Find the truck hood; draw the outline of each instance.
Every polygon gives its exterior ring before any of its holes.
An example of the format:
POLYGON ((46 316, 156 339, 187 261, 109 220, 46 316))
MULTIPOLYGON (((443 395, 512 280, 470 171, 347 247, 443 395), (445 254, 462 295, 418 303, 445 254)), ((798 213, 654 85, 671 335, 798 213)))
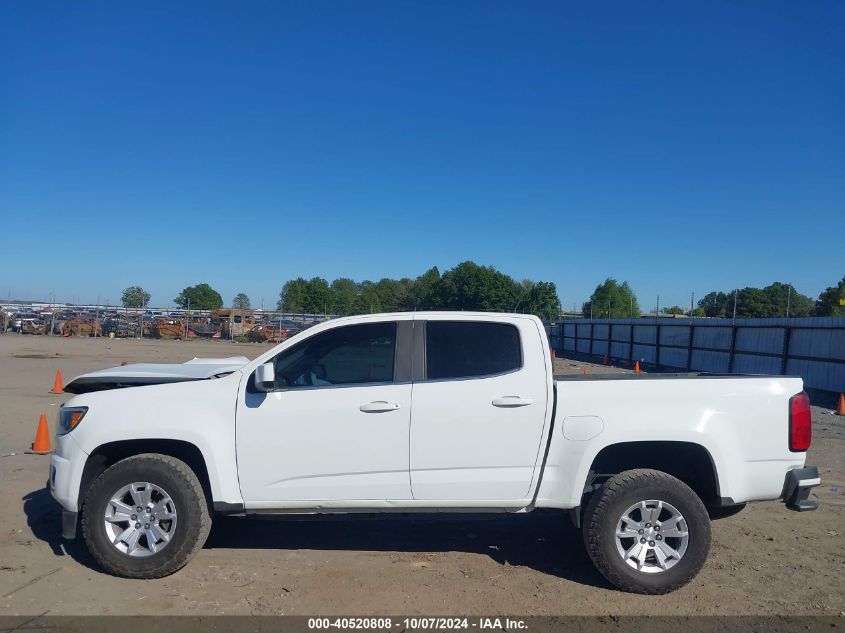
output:
POLYGON ((249 363, 249 359, 243 356, 235 356, 226 358, 196 358, 180 364, 129 364, 80 375, 66 385, 64 391, 68 393, 79 394, 120 388, 211 379, 234 372, 249 363))

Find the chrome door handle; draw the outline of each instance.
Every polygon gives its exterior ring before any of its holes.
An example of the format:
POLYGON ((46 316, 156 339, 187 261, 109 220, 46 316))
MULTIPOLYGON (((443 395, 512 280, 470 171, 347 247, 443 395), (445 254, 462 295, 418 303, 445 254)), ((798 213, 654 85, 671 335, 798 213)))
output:
POLYGON ((533 404, 534 400, 530 398, 524 398, 517 396, 503 396, 493 400, 492 405, 497 407, 508 408, 513 408, 527 406, 533 404))
POLYGON ((385 401, 375 401, 370 403, 362 404, 359 408, 360 411, 368 413, 376 413, 394 411, 400 409, 401 405, 397 403, 385 401))

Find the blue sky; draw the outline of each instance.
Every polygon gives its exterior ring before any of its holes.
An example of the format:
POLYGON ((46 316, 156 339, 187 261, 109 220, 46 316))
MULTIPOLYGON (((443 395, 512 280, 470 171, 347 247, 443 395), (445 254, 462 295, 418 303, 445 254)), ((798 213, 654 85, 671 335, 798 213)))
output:
POLYGON ((689 302, 689 294, 786 280, 813 297, 845 274, 845 4, 830 2, 595 3, 533 2, 274 2, 2 3, 0 20, 0 296, 116 301, 122 288, 137 283, 151 291, 154 304, 169 304, 183 286, 208 281, 229 301, 237 291, 248 292, 254 304, 273 303, 284 280, 299 276, 371 278, 417 276, 434 264, 443 270, 470 258, 516 277, 555 281, 565 307, 582 301, 607 276, 630 281, 644 307, 689 302))

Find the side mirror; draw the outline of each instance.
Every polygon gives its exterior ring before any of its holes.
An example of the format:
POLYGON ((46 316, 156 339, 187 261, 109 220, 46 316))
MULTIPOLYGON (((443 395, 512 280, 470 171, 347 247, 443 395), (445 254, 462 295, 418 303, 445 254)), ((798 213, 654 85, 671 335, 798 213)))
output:
POLYGON ((255 387, 258 391, 265 392, 272 391, 275 387, 275 377, 274 362, 267 362, 257 367, 255 374, 255 387))

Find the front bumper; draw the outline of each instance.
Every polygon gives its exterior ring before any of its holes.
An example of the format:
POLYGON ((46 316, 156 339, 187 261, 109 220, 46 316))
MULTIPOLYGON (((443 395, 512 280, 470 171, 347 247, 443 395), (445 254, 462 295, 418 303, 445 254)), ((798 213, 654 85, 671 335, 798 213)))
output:
POLYGON ((784 502, 789 509, 797 511, 812 511, 818 509, 818 502, 809 500, 809 495, 813 487, 817 486, 821 483, 817 467, 813 466, 804 466, 806 467, 790 470, 787 474, 785 480, 783 498, 784 502))
POLYGON ((62 537, 67 540, 73 540, 76 538, 78 521, 78 513, 66 510, 67 509, 62 508, 62 537))
POLYGON ((61 507, 62 511, 62 534, 65 539, 75 539, 79 502, 78 497, 80 484, 87 455, 69 434, 55 437, 56 448, 50 459, 50 467, 48 487, 51 494, 61 507))

